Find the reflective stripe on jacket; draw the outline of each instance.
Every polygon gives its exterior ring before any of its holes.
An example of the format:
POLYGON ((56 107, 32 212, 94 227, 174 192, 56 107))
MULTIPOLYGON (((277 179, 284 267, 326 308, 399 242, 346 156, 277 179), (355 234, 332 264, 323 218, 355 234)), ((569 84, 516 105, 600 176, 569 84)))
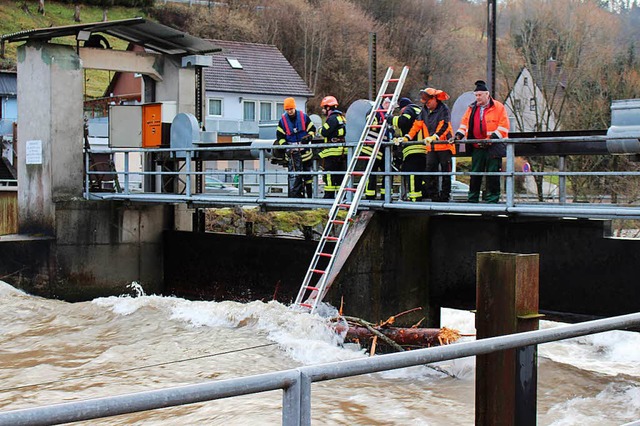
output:
MULTIPOLYGON (((491 97, 489 105, 485 108, 482 122, 487 126, 484 130, 483 135, 486 135, 484 139, 490 139, 494 133, 499 139, 508 138, 508 134, 510 126, 507 112, 503 104, 492 99, 491 97)), ((476 102, 473 102, 467 109, 460 123, 460 128, 456 131, 459 132, 469 139, 472 138, 469 133, 470 119, 478 107, 476 102)))
MULTIPOLYGON (((319 133, 324 139, 324 143, 331 143, 344 142, 346 133, 346 119, 340 110, 331 110, 319 133)), ((346 147, 333 147, 324 149, 319 153, 320 158, 325 158, 331 156, 340 156, 346 154, 346 147)))
MULTIPOLYGON (((421 111, 420 115, 416 119, 412 127, 407 136, 412 140, 417 134, 421 133, 425 137, 434 135, 438 135, 438 140, 445 141, 449 140, 453 135, 452 127, 450 121, 450 115, 449 108, 439 100, 436 107, 432 112, 425 107, 421 111)), ((426 144, 426 150, 430 152, 432 148, 436 151, 450 150, 454 154, 456 153, 455 144, 426 144)))

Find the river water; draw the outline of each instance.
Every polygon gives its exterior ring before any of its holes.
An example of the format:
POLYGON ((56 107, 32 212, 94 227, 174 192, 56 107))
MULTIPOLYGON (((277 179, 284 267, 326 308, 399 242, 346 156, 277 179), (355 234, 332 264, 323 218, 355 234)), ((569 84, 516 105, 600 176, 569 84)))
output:
MULTIPOLYGON (((90 302, 70 303, 30 296, 0 281, 0 411, 205 382, 293 368, 303 365, 365 357, 364 352, 354 345, 340 346, 337 338, 320 318, 296 312, 277 302, 254 302, 250 303, 189 301, 171 297, 152 296, 99 298, 90 302)), ((615 331, 539 346, 538 425, 619 425, 640 419, 640 335, 632 332, 615 331)), ((320 425, 470 425, 474 423, 474 358, 467 358, 436 364, 448 374, 423 366, 313 384, 312 389, 312 423, 320 425)), ((282 391, 264 393, 79 423, 95 425, 202 425, 276 425, 281 423, 282 391)), ((442 325, 469 335, 475 333, 473 313, 443 308, 442 325)), ((541 327, 556 327, 557 323, 542 321, 541 327)))

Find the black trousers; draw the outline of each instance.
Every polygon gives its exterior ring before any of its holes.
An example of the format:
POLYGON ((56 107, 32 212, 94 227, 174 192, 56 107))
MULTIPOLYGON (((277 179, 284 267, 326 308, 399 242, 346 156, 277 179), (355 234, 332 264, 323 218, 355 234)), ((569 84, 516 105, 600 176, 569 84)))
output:
MULTIPOLYGON (((435 201, 449 201, 451 190, 451 176, 425 176, 425 187, 423 193, 423 197, 435 201), (441 189, 439 184, 440 180, 442 182, 441 189)), ((427 153, 426 168, 426 172, 451 172, 452 168, 452 154, 450 150, 443 150, 441 151, 430 151, 427 153)))

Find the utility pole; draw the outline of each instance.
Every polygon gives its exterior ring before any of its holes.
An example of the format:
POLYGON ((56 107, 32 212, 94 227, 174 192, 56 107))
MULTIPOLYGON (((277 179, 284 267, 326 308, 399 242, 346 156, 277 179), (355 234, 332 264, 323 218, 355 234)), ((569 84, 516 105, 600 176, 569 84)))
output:
POLYGON ((367 99, 373 100, 376 93, 376 89, 377 85, 376 81, 377 67, 377 49, 376 42, 377 36, 375 32, 370 32, 369 35, 369 98, 367 99))
POLYGON ((489 90, 492 96, 495 96, 495 85, 496 81, 495 76, 496 50, 496 24, 497 0, 487 0, 487 81, 489 86, 489 90))

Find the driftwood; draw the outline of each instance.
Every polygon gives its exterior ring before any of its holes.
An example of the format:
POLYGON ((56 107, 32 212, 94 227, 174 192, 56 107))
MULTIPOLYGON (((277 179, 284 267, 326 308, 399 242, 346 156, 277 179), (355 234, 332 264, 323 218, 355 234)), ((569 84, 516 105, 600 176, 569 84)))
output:
MULTIPOLYGON (((371 346, 373 355, 379 340, 394 350, 401 352, 406 349, 430 347, 430 346, 450 344, 458 340, 462 335, 456 330, 445 328, 417 328, 424 318, 412 327, 395 327, 391 326, 397 318, 415 311, 421 310, 423 308, 415 308, 390 317, 385 321, 376 325, 360 318, 342 315, 342 303, 340 309, 340 318, 346 321, 348 325, 345 340, 349 342, 357 342, 364 346, 371 346)), ((336 328, 338 332, 345 332, 344 328, 336 322, 336 328)))

